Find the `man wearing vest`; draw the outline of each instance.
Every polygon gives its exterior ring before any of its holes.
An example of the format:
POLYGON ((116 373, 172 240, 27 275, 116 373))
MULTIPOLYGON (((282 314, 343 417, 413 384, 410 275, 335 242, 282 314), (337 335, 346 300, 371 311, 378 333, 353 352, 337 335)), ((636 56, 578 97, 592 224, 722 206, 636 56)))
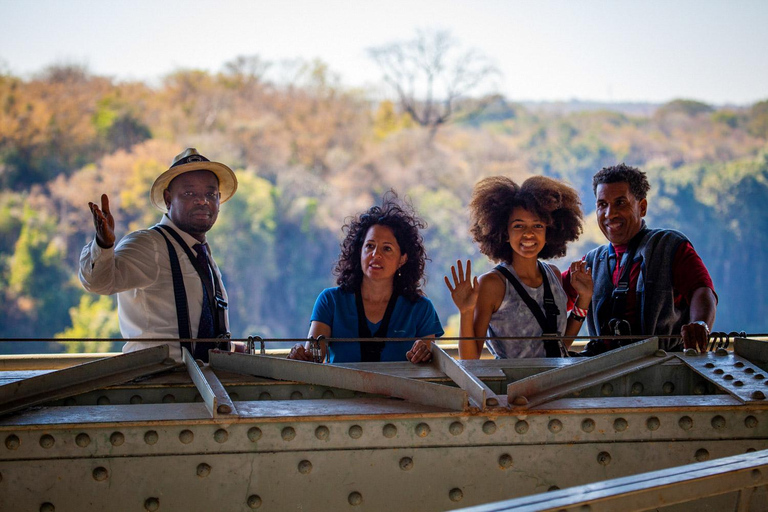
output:
POLYGON ((161 221, 151 229, 139 230, 127 235, 115 246, 114 221, 106 194, 101 196, 101 207, 89 202, 96 232, 95 239, 85 246, 81 254, 79 276, 84 288, 91 292, 104 295, 117 293, 119 322, 122 336, 131 340, 123 346, 123 353, 168 343, 170 356, 181 361, 181 346, 186 346, 195 358, 207 361, 209 348, 228 348, 229 329, 227 307, 227 296, 218 267, 212 257, 205 235, 216 222, 220 205, 232 197, 237 189, 237 180, 231 168, 217 162, 212 162, 190 147, 174 158, 172 166, 157 178, 151 188, 150 199, 153 205, 164 213, 161 221), (144 339, 159 339, 182 338, 182 342, 151 342, 144 339), (194 340, 221 338, 222 342, 198 342, 194 340))
MULTIPOLYGON (((635 168, 621 164, 600 170, 593 178, 593 191, 596 197, 596 217, 600 229, 610 243, 590 251, 584 258, 591 270, 594 284, 593 299, 586 316, 590 336, 611 335, 659 335, 662 348, 669 351, 678 351, 684 348, 696 348, 703 352, 706 348, 709 331, 715 320, 717 299, 709 273, 688 239, 678 231, 666 229, 649 229, 643 220, 648 206, 646 196, 650 186, 645 173, 635 168), (664 334, 681 335, 683 338, 663 338, 664 334)), ((588 344, 584 355, 596 355, 621 346, 618 340, 595 339, 588 344)), ((572 301, 577 294, 570 286, 566 270, 563 281, 565 290, 572 301)))

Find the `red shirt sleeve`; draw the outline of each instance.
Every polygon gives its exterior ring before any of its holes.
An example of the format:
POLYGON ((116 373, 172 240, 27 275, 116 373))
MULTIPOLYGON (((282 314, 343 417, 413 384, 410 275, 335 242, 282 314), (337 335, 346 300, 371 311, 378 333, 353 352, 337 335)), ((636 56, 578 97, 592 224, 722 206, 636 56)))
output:
POLYGON ((696 252, 690 242, 686 242, 681 244, 676 253, 673 262, 673 285, 676 297, 676 302, 684 298, 689 304, 692 295, 695 290, 701 287, 706 287, 711 289, 717 298, 712 280, 708 271, 700 257, 696 252))
POLYGON ((562 272, 562 282, 563 288, 566 294, 568 299, 568 303, 567 307, 569 311, 573 308, 574 303, 578 296, 578 294, 571 284, 570 281, 570 268, 562 272))

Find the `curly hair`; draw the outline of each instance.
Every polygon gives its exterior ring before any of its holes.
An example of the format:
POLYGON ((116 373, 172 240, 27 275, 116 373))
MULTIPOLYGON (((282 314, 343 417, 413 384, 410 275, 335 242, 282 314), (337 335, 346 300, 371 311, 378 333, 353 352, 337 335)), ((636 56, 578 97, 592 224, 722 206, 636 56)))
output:
POLYGON ((596 189, 599 184, 605 184, 626 182, 629 186, 629 189, 638 201, 645 199, 647 194, 650 189, 650 185, 645 172, 641 171, 637 168, 626 165, 622 163, 618 165, 603 168, 593 176, 593 192, 596 197, 596 189))
POLYGON ((383 196, 381 206, 374 206, 353 218, 348 218, 342 230, 347 233, 341 245, 341 252, 333 272, 337 276, 337 283, 344 292, 354 292, 359 290, 362 282, 363 274, 361 263, 361 253, 367 232, 373 225, 381 225, 391 228, 402 254, 407 254, 407 260, 394 279, 394 292, 414 302, 423 294, 421 287, 424 281, 424 271, 427 258, 420 229, 426 228, 426 223, 418 217, 410 204, 400 201, 395 191, 391 190, 383 196))
POLYGON ((567 243, 577 240, 583 229, 581 203, 576 190, 562 182, 542 176, 536 176, 529 178, 520 186, 505 176, 494 176, 482 180, 475 185, 469 206, 471 222, 470 232, 481 252, 495 262, 501 261, 511 263, 514 252, 509 242, 508 226, 510 216, 515 208, 520 207, 536 215, 547 225, 546 234, 546 243, 538 255, 541 260, 565 256, 567 243))

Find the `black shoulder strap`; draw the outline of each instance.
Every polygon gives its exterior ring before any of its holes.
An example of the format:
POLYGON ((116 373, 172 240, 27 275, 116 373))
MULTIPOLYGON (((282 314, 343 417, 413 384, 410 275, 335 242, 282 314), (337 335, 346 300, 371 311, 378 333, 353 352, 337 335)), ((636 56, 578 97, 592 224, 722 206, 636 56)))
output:
MULTIPOLYGON (((175 249, 168 238, 158 226, 154 226, 152 229, 160 233, 163 237, 167 245, 170 261, 176 307, 179 336, 182 339, 191 339, 191 334, 190 323, 186 293, 183 279, 177 254, 175 249)), ((191 344, 188 342, 182 342, 182 346, 191 351, 191 344)))
MULTIPOLYGON (((398 295, 393 292, 390 298, 383 318, 375 334, 371 335, 366 316, 362 299, 361 293, 358 289, 355 294, 358 324, 358 337, 362 339, 374 337, 379 338, 383 338, 387 337, 389 324, 394 310, 398 295)), ((379 362, 381 359, 381 354, 384 347, 384 342, 364 342, 360 341, 361 359, 362 362, 379 362)))
MULTIPOLYGON (((553 294, 550 287, 547 275, 542 263, 538 261, 539 269, 542 274, 544 289, 544 301, 545 311, 543 311, 537 302, 531 297, 517 278, 506 268, 502 265, 498 265, 494 268, 501 273, 510 282, 536 319, 542 329, 543 335, 559 335, 557 327, 557 317, 560 313, 555 303, 553 294)), ((544 344, 547 357, 560 357, 561 353, 558 340, 545 340, 544 344)))
MULTIPOLYGON (((619 280, 611 295, 612 304, 611 311, 611 319, 624 319, 626 315, 626 304, 630 281, 631 273, 631 269, 634 263, 635 255, 641 241, 648 229, 644 227, 633 237, 628 245, 627 250, 624 256, 625 259, 619 280)), ((615 259, 615 250, 611 244, 609 247, 609 269, 611 256, 615 259)), ((615 263, 620 265, 620 262, 615 263)))

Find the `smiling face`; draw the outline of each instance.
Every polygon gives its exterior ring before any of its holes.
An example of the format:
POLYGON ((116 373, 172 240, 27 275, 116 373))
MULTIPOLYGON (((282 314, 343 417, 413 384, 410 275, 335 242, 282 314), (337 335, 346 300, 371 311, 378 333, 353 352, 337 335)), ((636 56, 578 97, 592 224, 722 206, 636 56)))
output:
POLYGON ((361 251, 361 263, 364 279, 379 280, 393 280, 396 272, 407 260, 407 255, 401 253, 400 247, 391 228, 381 225, 373 225, 367 231, 361 251))
POLYGON ((601 231, 610 242, 615 245, 626 245, 640 230, 642 226, 642 220, 647 210, 647 199, 639 200, 631 193, 628 182, 614 182, 616 183, 599 184, 596 189, 596 211, 597 221, 601 231))
POLYGON ((204 241, 204 234, 211 229, 217 219, 219 208, 220 196, 217 176, 209 171, 201 170, 184 173, 173 179, 164 193, 164 198, 168 211, 169 216, 176 226, 200 241, 204 241))
POLYGON ((547 225, 535 214, 521 207, 515 207, 509 218, 508 231, 509 243, 513 251, 513 258, 519 257, 526 258, 537 258, 539 252, 543 249, 546 242, 546 231, 547 225))

